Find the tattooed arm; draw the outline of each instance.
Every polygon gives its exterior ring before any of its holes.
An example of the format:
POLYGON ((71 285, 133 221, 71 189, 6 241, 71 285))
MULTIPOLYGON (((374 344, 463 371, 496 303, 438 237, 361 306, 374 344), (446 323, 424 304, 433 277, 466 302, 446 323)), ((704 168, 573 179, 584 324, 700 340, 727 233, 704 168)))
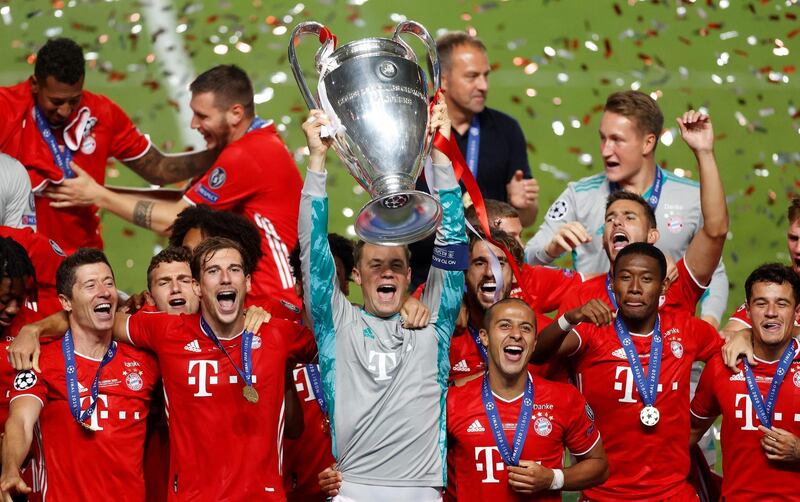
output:
POLYGON ((188 179, 205 173, 213 164, 221 150, 215 149, 177 154, 164 154, 153 145, 149 150, 141 157, 134 160, 127 161, 123 163, 151 184, 163 185, 188 179))

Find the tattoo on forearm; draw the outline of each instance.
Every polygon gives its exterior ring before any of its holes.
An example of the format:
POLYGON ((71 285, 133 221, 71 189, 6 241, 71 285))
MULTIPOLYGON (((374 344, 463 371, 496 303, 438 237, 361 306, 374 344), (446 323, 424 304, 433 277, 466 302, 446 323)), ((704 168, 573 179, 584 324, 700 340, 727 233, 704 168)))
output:
POLYGON ((136 202, 133 213, 133 223, 144 228, 151 228, 151 220, 152 212, 155 202, 143 200, 136 202))

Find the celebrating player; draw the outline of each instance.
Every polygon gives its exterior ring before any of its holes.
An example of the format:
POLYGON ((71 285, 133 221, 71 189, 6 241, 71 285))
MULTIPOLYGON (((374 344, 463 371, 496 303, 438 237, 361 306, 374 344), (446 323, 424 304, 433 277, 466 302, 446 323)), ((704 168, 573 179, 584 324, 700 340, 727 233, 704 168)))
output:
POLYGON ((683 311, 675 309, 659 309, 659 296, 664 293, 667 264, 663 253, 651 244, 634 243, 628 245, 617 254, 607 291, 608 299, 618 310, 612 326, 610 312, 590 309, 573 310, 573 322, 582 322, 554 344, 549 334, 542 333, 533 358, 547 358, 554 347, 558 355, 568 357, 575 367, 579 388, 594 411, 597 425, 604 434, 604 443, 612 476, 604 483, 583 493, 589 500, 627 500, 658 499, 695 500, 695 491, 687 481, 689 466, 689 449, 685 441, 690 431, 689 403, 689 383, 692 361, 707 360, 718 352, 723 342, 712 326, 683 311), (649 457, 647 462, 640 461, 642 448, 659 454, 649 457))
POLYGON ((793 321, 800 312, 800 278, 789 268, 775 263, 758 267, 748 278, 745 285, 749 318, 752 322, 754 354, 758 364, 752 366, 745 360, 739 363, 740 376, 735 376, 725 367, 721 355, 717 354, 705 367, 691 407, 692 419, 692 442, 696 441, 720 414, 723 418, 721 436, 723 471, 722 495, 724 499, 763 500, 769 499, 792 500, 797 496, 797 484, 800 479, 800 417, 797 412, 797 404, 800 399, 800 358, 798 354, 798 341, 792 337, 793 321))
POLYGON ((192 127, 201 131, 210 149, 223 149, 214 166, 189 189, 181 200, 174 202, 159 202, 111 192, 87 176, 79 175, 77 179, 56 191, 56 205, 63 206, 94 204, 140 226, 165 233, 182 210, 191 205, 208 204, 217 209, 234 211, 247 217, 261 230, 260 242, 262 255, 254 271, 252 290, 247 299, 249 305, 269 306, 269 310, 278 317, 293 317, 299 310, 300 301, 294 293, 292 277, 288 262, 289 251, 295 246, 297 235, 297 218, 302 180, 290 154, 273 124, 255 115, 252 83, 244 71, 235 65, 219 65, 198 76, 189 87, 192 92, 191 106, 194 112, 192 127))
POLYGON ((533 310, 520 299, 503 299, 491 306, 485 314, 479 337, 488 355, 488 370, 481 379, 473 380, 462 387, 450 388, 447 399, 447 414, 449 478, 448 499, 463 501, 504 501, 521 500, 532 495, 538 500, 561 500, 560 490, 580 490, 602 483, 608 476, 608 465, 592 410, 578 391, 571 385, 551 382, 529 375, 527 362, 536 344, 536 319, 533 310), (563 465, 563 452, 565 445, 579 461, 566 469, 563 465))
POLYGON ((68 318, 69 327, 60 343, 52 343, 43 347, 40 362, 41 372, 20 371, 14 380, 10 409, 3 444, 3 467, 0 488, 8 501, 10 494, 25 494, 32 490, 21 479, 19 469, 29 452, 37 420, 41 437, 42 456, 37 463, 42 471, 35 488, 50 500, 89 500, 106 497, 127 501, 144 501, 143 457, 146 423, 153 387, 159 376, 155 358, 138 349, 112 341, 112 330, 118 298, 112 271, 102 251, 81 249, 61 262, 57 276, 57 289, 68 318))
MULTIPOLYGON (((449 366, 447 359, 450 339, 458 312, 463 288, 463 263, 433 265, 422 300, 431 310, 431 325, 421 330, 405 330, 397 315, 410 281, 407 247, 374 245, 361 242, 356 245, 354 279, 364 293, 364 309, 353 306, 339 289, 327 239, 327 209, 325 155, 329 144, 320 138, 321 126, 330 122, 319 110, 312 110, 303 127, 311 153, 300 208, 300 237, 305 299, 311 314, 320 354, 323 390, 328 403, 334 442, 334 454, 344 480, 340 493, 342 500, 372 501, 384 498, 399 501, 440 501, 445 469, 445 396, 449 366)), ((466 247, 460 190, 449 162, 442 152, 433 151, 434 186, 444 209, 443 220, 437 230, 437 246, 466 247)), ((449 137, 450 127, 443 100, 434 106, 430 128, 449 137)), ((467 251, 459 248, 457 256, 467 251)))
MULTIPOLYGON (((71 185, 75 176, 85 176, 101 185, 104 181, 108 159, 114 157, 151 183, 163 184, 184 180, 203 173, 211 165, 220 150, 165 156, 135 126, 124 112, 111 99, 84 90, 85 62, 81 47, 69 38, 50 39, 37 53, 34 73, 29 80, 11 87, 0 87, 0 151, 18 159, 28 170, 33 188, 39 194, 47 187, 46 193, 53 193, 54 187, 71 185)), ((82 246, 102 247, 96 206, 76 207, 51 206, 48 198, 36 197, 37 230, 56 241, 69 253, 82 246)))

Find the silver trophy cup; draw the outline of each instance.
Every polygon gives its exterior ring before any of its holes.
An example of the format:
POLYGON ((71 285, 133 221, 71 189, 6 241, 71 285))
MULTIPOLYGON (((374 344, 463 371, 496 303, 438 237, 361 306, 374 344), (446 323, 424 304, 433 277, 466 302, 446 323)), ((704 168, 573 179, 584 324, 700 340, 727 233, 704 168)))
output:
POLYGON ((288 56, 297 83, 308 107, 324 110, 334 123, 332 128, 333 148, 357 182, 370 194, 371 199, 359 212, 354 225, 357 235, 366 242, 382 245, 403 245, 423 239, 434 232, 442 216, 441 206, 432 196, 414 189, 416 180, 432 147, 432 136, 428 131, 429 118, 428 81, 412 50, 399 36, 404 33, 414 34, 425 44, 428 54, 428 68, 433 78, 433 89, 439 88, 439 63, 434 41, 423 26, 412 20, 398 24, 392 38, 370 38, 354 41, 334 50, 333 39, 326 40, 317 52, 315 59, 319 80, 316 97, 308 88, 297 60, 295 49, 302 35, 328 33, 324 26, 315 22, 301 23, 294 29, 289 43, 288 56))

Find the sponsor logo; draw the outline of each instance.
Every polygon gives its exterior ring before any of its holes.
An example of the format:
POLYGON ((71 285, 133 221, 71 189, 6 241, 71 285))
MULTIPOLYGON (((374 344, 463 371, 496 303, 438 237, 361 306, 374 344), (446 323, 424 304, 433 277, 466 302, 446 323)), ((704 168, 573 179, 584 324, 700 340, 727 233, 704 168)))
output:
POLYGON ((58 255, 66 258, 66 254, 54 240, 50 239, 49 243, 54 252, 58 255))
POLYGON ((226 179, 226 174, 225 170, 221 167, 216 167, 212 172, 209 178, 209 184, 210 188, 214 189, 218 189, 225 183, 226 179))
POLYGON ((467 360, 462 359, 452 367, 453 372, 454 371, 461 372, 468 372, 471 370, 470 369, 466 361, 467 360))
POLYGON ((627 359, 627 357, 625 353, 624 349, 620 348, 618 349, 617 349, 612 352, 612 356, 622 359, 628 360, 627 359))
POLYGON ((546 215, 546 219, 553 221, 559 221, 565 218, 569 208, 567 203, 564 199, 559 199, 551 206, 546 215))
POLYGON ((683 356, 684 350, 681 343, 678 341, 674 340, 670 342, 670 347, 671 351, 675 357, 679 359, 683 356))
POLYGON ((536 419, 533 424, 535 432, 539 435, 544 437, 549 435, 552 431, 553 427, 551 421, 546 416, 541 416, 536 419))
POLYGON ((585 412, 590 421, 594 422, 594 414, 592 409, 588 403, 586 403, 585 408, 585 412))
POLYGON ((34 215, 23 215, 21 219, 21 221, 22 225, 27 226, 35 226, 37 223, 36 216, 34 215))
POLYGON ((128 368, 132 368, 141 366, 141 364, 139 362, 135 361, 124 361, 124 366, 128 368))
POLYGON ((290 302, 289 302, 285 300, 280 300, 280 303, 286 308, 292 312, 296 314, 300 314, 301 311, 300 308, 290 302))
POLYGON ((29 389, 35 385, 37 381, 37 377, 33 371, 28 370, 18 372, 14 380, 13 386, 15 390, 19 391, 23 391, 29 389))
POLYGON ((143 387, 143 380, 141 376, 140 372, 133 371, 129 373, 125 372, 123 374, 127 373, 125 380, 126 385, 130 390, 135 391, 140 391, 143 387))
POLYGON ((219 198, 219 195, 215 193, 201 184, 199 184, 196 189, 196 192, 200 197, 213 204, 217 202, 219 198))
POLYGON ((469 425, 467 429, 467 433, 472 433, 485 432, 485 428, 483 427, 478 419, 477 419, 469 425))
POLYGON ((201 351, 198 340, 192 340, 191 342, 187 343, 184 347, 185 350, 191 352, 199 353, 201 351))

